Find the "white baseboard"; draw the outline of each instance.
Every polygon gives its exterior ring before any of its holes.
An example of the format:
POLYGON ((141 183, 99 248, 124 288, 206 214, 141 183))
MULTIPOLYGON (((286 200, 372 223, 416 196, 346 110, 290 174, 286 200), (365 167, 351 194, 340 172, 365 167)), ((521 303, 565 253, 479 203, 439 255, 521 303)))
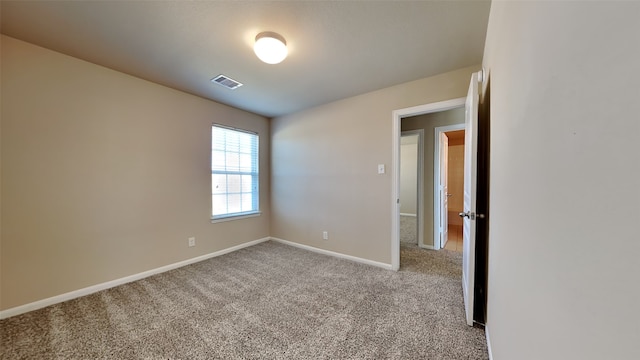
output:
POLYGON ((487 345, 489 360, 493 360, 493 357, 491 347, 491 343, 489 333, 489 328, 486 324, 485 327, 485 333, 487 345))
POLYGON ((435 250, 435 247, 433 245, 429 245, 419 244, 418 246, 423 249, 426 249, 435 250))
POLYGON ((391 264, 388 264, 366 259, 344 254, 314 247, 293 242, 285 240, 279 238, 271 237, 270 239, 277 242, 291 246, 318 253, 330 256, 348 260, 378 267, 383 268, 388 270, 392 270, 391 264))
POLYGON ((400 213, 400 216, 415 217, 418 215, 411 213, 400 213))
POLYGON ((175 269, 235 251, 261 243, 271 239, 266 237, 207 254, 161 267, 125 277, 62 294, 27 304, 0 311, 0 319, 11 317, 59 303, 77 298, 121 285, 135 281, 154 275, 175 269))

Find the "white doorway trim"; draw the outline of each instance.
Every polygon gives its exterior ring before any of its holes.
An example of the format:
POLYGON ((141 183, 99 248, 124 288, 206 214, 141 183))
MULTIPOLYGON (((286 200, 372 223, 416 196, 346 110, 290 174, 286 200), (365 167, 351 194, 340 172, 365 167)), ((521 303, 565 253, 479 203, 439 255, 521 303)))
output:
POLYGON ((399 170, 400 159, 401 118, 449 110, 465 106, 466 97, 460 98, 395 110, 392 113, 392 189, 391 210, 392 216, 391 253, 392 257, 391 261, 392 269, 397 271, 400 266, 399 218, 400 210, 399 198, 400 194, 400 168, 399 170))
POLYGON ((417 158, 417 186, 416 197, 417 195, 416 204, 416 221, 417 229, 416 233, 418 246, 422 248, 426 247, 424 243, 424 220, 423 216, 424 212, 424 142, 424 129, 419 129, 417 130, 401 131, 401 136, 414 135, 418 135, 417 158))
POLYGON ((434 224, 433 228, 434 232, 434 249, 437 250, 442 249, 442 245, 440 242, 440 236, 438 224, 440 224, 440 218, 442 199, 440 199, 440 192, 438 188, 438 184, 439 182, 441 169, 440 158, 440 148, 441 134, 449 131, 462 130, 466 129, 464 122, 459 124, 437 127, 435 129, 434 156, 434 214, 434 224))

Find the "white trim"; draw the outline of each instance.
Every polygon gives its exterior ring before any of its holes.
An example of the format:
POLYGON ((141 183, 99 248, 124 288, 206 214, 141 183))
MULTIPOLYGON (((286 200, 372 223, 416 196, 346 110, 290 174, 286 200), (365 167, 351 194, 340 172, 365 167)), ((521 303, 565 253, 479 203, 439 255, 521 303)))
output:
POLYGON ((229 221, 238 220, 248 218, 261 216, 261 212, 259 211, 255 211, 257 212, 246 213, 238 215, 227 215, 219 217, 213 218, 211 218, 211 223, 217 223, 229 221))
POLYGON ((486 324, 485 326, 485 333, 487 345, 489 360, 493 360, 493 358, 491 344, 489 333, 489 328, 486 324))
POLYGON ((400 264, 400 229, 399 225, 400 215, 400 171, 399 167, 400 161, 401 132, 400 123, 400 112, 397 110, 392 113, 392 173, 391 212, 392 216, 391 237, 391 269, 395 271, 399 270, 400 264))
POLYGON ((418 130, 401 131, 401 136, 410 135, 418 135, 417 158, 417 194, 416 192, 417 200, 417 230, 416 232, 417 242, 420 247, 424 247, 424 204, 424 129, 416 129, 418 130))
POLYGON ((340 253, 322 249, 310 246, 289 241, 274 237, 270 237, 271 240, 277 242, 287 245, 303 249, 309 251, 318 253, 334 257, 348 260, 360 263, 374 266, 389 270, 393 270, 391 264, 383 263, 367 259, 357 257, 340 253))
POLYGON ((417 214, 405 213, 400 213, 400 216, 415 217, 417 216, 417 214))
POLYGON ((392 215, 391 240, 391 268, 398 271, 400 264, 399 217, 399 168, 400 160, 399 156, 400 150, 400 132, 401 118, 420 115, 428 113, 439 112, 453 109, 463 107, 466 101, 466 97, 460 98, 406 108, 392 111, 392 184, 391 211, 392 215))
POLYGON ((434 221, 433 231, 434 229, 433 239, 434 249, 438 250, 445 247, 440 242, 439 223, 440 225, 440 206, 441 204, 440 193, 438 185, 440 181, 440 146, 441 134, 448 131, 461 130, 465 130, 465 124, 463 122, 459 124, 436 127, 434 133, 435 133, 434 152, 434 186, 433 190, 434 194, 433 198, 434 200, 434 207, 433 212, 434 216, 433 223, 434 221))
POLYGON ((402 109, 394 110, 393 113, 401 118, 420 115, 429 113, 440 112, 457 108, 465 105, 466 97, 459 98, 433 103, 420 105, 412 107, 402 109))
POLYGON ((48 298, 19 306, 0 311, 0 319, 3 319, 18 315, 77 298, 95 293, 104 290, 135 281, 178 268, 232 252, 270 240, 269 236, 261 239, 255 240, 228 248, 204 255, 164 266, 121 278, 73 291, 48 298))
POLYGON ((432 245, 419 244, 419 247, 425 249, 436 250, 432 245))

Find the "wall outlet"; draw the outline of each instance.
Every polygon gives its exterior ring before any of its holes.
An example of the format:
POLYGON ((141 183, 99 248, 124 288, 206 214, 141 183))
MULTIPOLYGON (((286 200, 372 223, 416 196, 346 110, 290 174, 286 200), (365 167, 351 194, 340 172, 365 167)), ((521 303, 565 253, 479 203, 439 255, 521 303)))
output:
POLYGON ((195 237, 189 237, 188 240, 188 246, 191 247, 195 246, 195 241, 196 241, 195 237))
POLYGON ((328 233, 327 231, 323 231, 322 235, 323 239, 324 240, 328 240, 328 233))

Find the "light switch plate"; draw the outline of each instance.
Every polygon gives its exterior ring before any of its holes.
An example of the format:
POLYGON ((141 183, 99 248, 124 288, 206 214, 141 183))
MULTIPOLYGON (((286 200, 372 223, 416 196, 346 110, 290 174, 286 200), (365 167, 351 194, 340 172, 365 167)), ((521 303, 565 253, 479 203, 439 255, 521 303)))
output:
POLYGON ((378 174, 384 174, 385 172, 385 165, 383 164, 378 164, 378 174))

